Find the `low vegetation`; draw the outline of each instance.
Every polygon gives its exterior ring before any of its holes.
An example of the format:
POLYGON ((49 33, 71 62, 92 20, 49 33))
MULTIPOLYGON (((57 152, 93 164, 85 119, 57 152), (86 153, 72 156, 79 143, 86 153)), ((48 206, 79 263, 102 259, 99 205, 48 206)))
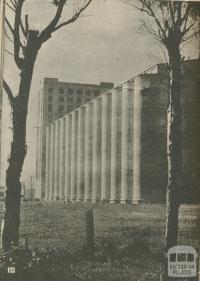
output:
MULTIPOLYGON (((84 281, 131 281, 142 281, 159 280, 160 269, 163 256, 164 240, 164 206, 144 204, 138 207, 130 205, 118 205, 100 204, 96 205, 84 204, 71 204, 55 202, 50 203, 28 202, 23 204, 22 209, 21 232, 20 249, 15 249, 10 253, 1 255, 3 280, 9 280, 11 274, 7 274, 7 267, 12 266, 16 267, 15 280, 32 281, 84 281), (88 255, 85 243, 85 212, 89 209, 94 209, 95 231, 95 256, 91 259, 88 255), (26 236, 28 245, 23 242, 26 236)), ((198 213, 199 211, 197 207, 182 207, 180 214, 180 232, 179 239, 181 243, 187 244, 198 245, 198 213)))

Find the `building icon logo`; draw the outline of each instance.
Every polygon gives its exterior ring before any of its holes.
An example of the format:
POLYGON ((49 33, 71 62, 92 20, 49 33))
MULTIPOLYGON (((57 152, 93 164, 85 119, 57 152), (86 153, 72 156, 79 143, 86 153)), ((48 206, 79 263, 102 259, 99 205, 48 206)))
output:
POLYGON ((183 246, 175 246, 169 249, 167 253, 168 278, 169 277, 175 277, 184 278, 195 277, 197 274, 197 259, 198 255, 196 250, 192 247, 191 246, 187 246, 181 245, 183 246))

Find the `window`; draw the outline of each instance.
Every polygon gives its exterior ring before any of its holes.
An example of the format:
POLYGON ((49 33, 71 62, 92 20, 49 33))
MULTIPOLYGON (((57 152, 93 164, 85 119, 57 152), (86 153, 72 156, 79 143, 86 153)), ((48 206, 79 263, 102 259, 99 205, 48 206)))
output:
POLYGON ((53 98, 52 96, 48 96, 48 101, 51 102, 52 102, 53 98))
POLYGON ((81 99, 80 97, 77 97, 77 103, 80 104, 82 100, 81 99))
POLYGON ((48 93, 52 93, 53 91, 53 87, 49 87, 48 89, 48 93))
POLYGON ((83 91, 79 89, 76 91, 77 95, 82 95, 83 92, 81 92, 83 91))
POLYGON ((69 88, 68 90, 68 94, 71 95, 73 95, 73 89, 69 88))
POLYGON ((87 97, 91 96, 91 92, 92 91, 88 90, 87 89, 86 94, 87 97))
POLYGON ((51 112, 52 112, 52 105, 50 103, 48 106, 48 111, 51 112))
POLYGON ((59 102, 64 102, 64 97, 60 96, 62 97, 59 97, 59 102))
POLYGON ((68 103, 73 103, 73 97, 68 97, 68 103))
POLYGON ((50 113, 48 116, 48 121, 51 122, 52 122, 52 115, 50 113))
POLYGON ((59 117, 63 116, 64 112, 64 106, 62 105, 61 104, 58 108, 58 117, 59 117))
POLYGON ((64 89, 63 88, 59 88, 59 92, 60 94, 64 94, 64 89))
POLYGON ((67 112, 69 112, 73 110, 73 106, 69 105, 71 106, 67 106, 67 112))
POLYGON ((62 105, 60 105, 58 109, 59 112, 62 113, 64 112, 64 106, 62 105))
POLYGON ((100 91, 98 90, 94 90, 94 97, 97 97, 100 93, 100 91))

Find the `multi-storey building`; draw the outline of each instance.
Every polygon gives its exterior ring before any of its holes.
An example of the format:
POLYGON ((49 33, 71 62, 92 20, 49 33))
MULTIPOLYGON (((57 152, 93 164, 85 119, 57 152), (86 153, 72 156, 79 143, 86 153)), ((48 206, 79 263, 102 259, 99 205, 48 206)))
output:
MULTIPOLYGON (((87 201, 131 202, 136 203, 141 200, 155 201, 160 202, 165 200, 165 192, 167 184, 167 116, 169 85, 169 75, 165 65, 160 64, 129 80, 125 83, 106 92, 94 99, 53 122, 46 129, 46 177, 45 196, 46 200, 87 201)), ((200 99, 199 90, 200 60, 189 60, 182 63, 182 87, 181 99, 182 111, 182 164, 183 169, 182 184, 182 202, 200 202, 200 128, 199 124, 200 116, 200 99)))
POLYGON ((54 78, 44 78, 43 86, 38 95, 38 105, 37 128, 37 136, 36 169, 36 197, 44 198, 45 187, 45 170, 46 148, 46 126, 53 122, 59 118, 91 100, 106 91, 114 87, 114 84, 110 82, 102 82, 98 85, 94 84, 85 84, 75 83, 61 82, 54 78))

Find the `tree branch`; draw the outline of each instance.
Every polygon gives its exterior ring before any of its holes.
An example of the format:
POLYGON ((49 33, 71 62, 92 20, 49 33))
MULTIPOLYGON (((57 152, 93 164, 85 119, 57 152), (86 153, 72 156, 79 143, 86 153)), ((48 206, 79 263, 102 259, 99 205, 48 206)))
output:
POLYGON ((21 44, 20 43, 20 37, 19 30, 21 19, 22 5, 23 7, 24 0, 18 0, 17 6, 16 9, 15 17, 14 30, 14 35, 13 33, 14 39, 14 56, 15 62, 18 68, 21 69, 22 69, 23 61, 23 59, 19 56, 21 44))
POLYGON ((168 5, 170 13, 170 15, 172 20, 173 26, 175 24, 175 20, 173 7, 171 2, 169 1, 168 0, 168 5))
POLYGON ((25 38, 27 38, 27 34, 26 29, 23 24, 21 18, 20 20, 20 24, 21 30, 25 38))
POLYGON ((152 27, 151 29, 151 25, 150 25, 144 21, 143 20, 141 28, 145 29, 143 30, 145 31, 151 35, 152 35, 154 39, 160 42, 161 42, 161 38, 162 40, 161 35, 160 37, 152 27))
POLYGON ((182 31, 183 33, 186 29, 188 23, 189 15, 190 8, 188 8, 185 14, 184 19, 185 20, 181 21, 181 27, 183 24, 183 28, 182 31))
POLYGON ((182 17, 181 22, 181 26, 184 22, 185 21, 186 21, 186 23, 189 16, 190 10, 190 6, 188 3, 186 8, 185 15, 182 17))
POLYGON ((186 33, 190 31, 191 29, 195 24, 196 23, 193 23, 190 25, 184 30, 183 31, 181 34, 183 38, 186 34, 186 33))
POLYGON ((14 54, 8 50, 6 49, 4 49, 6 53, 7 53, 12 56, 14 56, 14 54))
POLYGON ((28 20, 28 16, 26 13, 25 18, 25 31, 27 35, 28 33, 29 25, 28 20))
POLYGON ((10 0, 11 4, 12 4, 14 9, 16 9, 17 5, 17 4, 16 0, 10 0))
POLYGON ((55 27, 53 32, 64 26, 69 24, 72 23, 77 20, 81 13, 89 6, 92 1, 93 0, 89 0, 83 7, 78 10, 72 18, 60 24, 56 27, 55 27))
POLYGON ((66 0, 60 0, 58 3, 57 10, 55 15, 53 19, 50 23, 41 33, 38 39, 41 44, 46 41, 51 37, 51 34, 54 30, 62 14, 63 9, 66 2, 66 0))
POLYGON ((13 43, 14 42, 13 39, 11 39, 6 30, 7 29, 4 30, 6 38, 11 42, 13 43))
POLYGON ((151 17, 153 17, 158 27, 162 33, 164 39, 168 39, 166 38, 166 34, 165 31, 156 15, 151 6, 151 3, 147 2, 149 3, 148 5, 146 0, 139 0, 140 4, 141 2, 143 6, 141 10, 142 12, 144 9, 143 7, 147 8, 145 9, 146 12, 146 9, 147 9, 151 17))
POLYGON ((8 96, 11 106, 12 106, 14 101, 14 97, 12 92, 9 86, 3 78, 3 87, 5 90, 8 96))
POLYGON ((93 0, 88 0, 85 5, 82 6, 70 19, 59 24, 58 23, 62 13, 64 6, 64 4, 65 0, 61 0, 58 5, 57 13, 56 14, 54 18, 47 28, 44 29, 39 37, 40 42, 42 43, 46 41, 50 38, 52 33, 56 31, 62 27, 72 23, 76 21, 79 17, 82 12, 89 6, 92 1, 93 0), (60 8, 59 6, 60 4, 60 8))
POLYGON ((13 36, 14 36, 14 30, 11 25, 6 16, 5 18, 5 22, 13 36))
POLYGON ((196 34, 192 33, 193 34, 187 35, 187 36, 182 38, 182 43, 186 43, 184 42, 188 43, 196 37, 196 34))
MULTIPOLYGON (((23 34, 26 39, 27 37, 27 33, 25 28, 22 22, 21 17, 20 20, 20 26, 23 34)), ((9 7, 9 9, 13 11, 15 14, 16 12, 16 7, 12 7, 9 3, 6 3, 7 7, 9 7)))
POLYGON ((179 2, 176 4, 178 5, 177 8, 177 20, 175 24, 177 28, 178 27, 179 30, 181 27, 181 10, 182 4, 183 3, 179 2))
POLYGON ((11 10, 14 12, 16 11, 16 9, 10 5, 10 4, 6 2, 6 6, 11 10))
MULTIPOLYGON (((8 27, 8 28, 10 31, 14 39, 14 30, 7 18, 6 16, 5 18, 5 22, 8 27)), ((14 43, 14 40, 11 39, 6 31, 5 29, 5 31, 6 37, 12 42, 14 43)), ((24 46, 21 42, 22 41, 19 41, 20 47, 24 50, 25 47, 24 46)))

